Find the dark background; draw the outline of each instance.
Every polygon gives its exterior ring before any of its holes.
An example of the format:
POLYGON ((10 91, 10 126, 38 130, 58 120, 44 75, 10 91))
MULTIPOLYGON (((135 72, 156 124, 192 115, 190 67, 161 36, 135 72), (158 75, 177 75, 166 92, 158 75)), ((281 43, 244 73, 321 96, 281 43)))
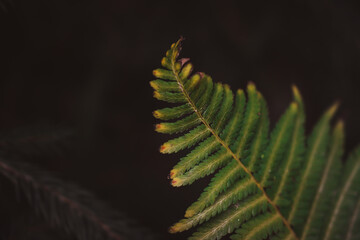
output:
MULTIPOLYGON (((203 71, 212 76, 214 80, 229 84, 233 89, 244 88, 249 81, 253 81, 268 101, 272 124, 277 120, 291 100, 291 85, 296 84, 303 94, 307 116, 306 128, 308 132, 322 112, 336 100, 341 101, 341 107, 337 117, 346 121, 346 150, 353 148, 359 141, 360 130, 359 97, 360 63, 360 2, 330 1, 269 1, 265 2, 225 0, 201 4, 195 0, 191 5, 176 1, 130 1, 109 0, 105 1, 71 0, 3 0, 0 17, 0 133, 21 127, 44 126, 58 126, 73 129, 81 136, 72 149, 52 158, 30 158, 31 163, 49 171, 64 180, 74 182, 89 190, 117 210, 125 213, 137 220, 140 225, 148 227, 163 239, 184 239, 189 233, 172 236, 167 233, 167 228, 182 217, 187 206, 197 198, 207 180, 200 181, 193 186, 177 189, 170 186, 167 174, 181 155, 161 155, 157 149, 168 137, 154 132, 153 127, 156 122, 151 112, 163 105, 154 99, 148 82, 153 79, 152 70, 160 66, 160 61, 172 42, 176 41, 182 34, 185 38, 182 57, 190 57, 197 71, 203 71)), ((10 192, 1 196, 0 217, 0 229, 5 237, 11 235, 13 239, 29 239, 50 231, 42 221, 29 223, 26 219, 31 210, 17 202, 10 192)))

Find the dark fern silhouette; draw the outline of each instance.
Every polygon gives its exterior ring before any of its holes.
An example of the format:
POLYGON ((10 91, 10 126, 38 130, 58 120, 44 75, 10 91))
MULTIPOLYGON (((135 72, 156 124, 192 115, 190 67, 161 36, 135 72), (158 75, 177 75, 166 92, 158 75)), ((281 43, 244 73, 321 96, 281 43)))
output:
POLYGON ((7 137, 0 140, 0 174, 12 182, 20 201, 26 200, 33 209, 35 213, 43 218, 54 227, 62 229, 67 233, 79 240, 101 240, 110 239, 114 240, 131 239, 153 239, 154 235, 147 229, 137 226, 136 222, 124 215, 109 207, 89 192, 73 184, 66 183, 54 177, 50 174, 21 160, 24 153, 34 155, 57 149, 56 145, 61 145, 62 142, 68 142, 71 135, 70 131, 58 130, 20 136, 18 133, 14 136, 8 135, 7 137), (15 151, 18 147, 19 151, 15 151))

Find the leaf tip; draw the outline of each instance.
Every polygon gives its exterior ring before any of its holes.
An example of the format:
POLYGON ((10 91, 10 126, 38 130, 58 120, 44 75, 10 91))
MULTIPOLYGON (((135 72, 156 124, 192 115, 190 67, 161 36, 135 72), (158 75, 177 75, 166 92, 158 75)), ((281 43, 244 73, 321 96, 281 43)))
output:
POLYGON ((182 58, 178 60, 181 65, 182 66, 183 66, 188 62, 190 61, 190 58, 182 58))
POLYGON ((153 97, 159 100, 160 99, 161 95, 158 91, 154 91, 153 97))
POLYGON ((225 89, 226 90, 230 90, 230 86, 227 84, 223 84, 223 85, 225 89))
POLYGON ((182 186, 183 182, 182 180, 181 182, 181 179, 174 177, 172 181, 171 180, 171 185, 175 187, 178 187, 182 186))
POLYGON ((163 114, 162 114, 157 110, 153 112, 153 115, 154 117, 159 119, 163 117, 163 114))
POLYGON ((203 79, 205 75, 205 73, 203 72, 198 72, 199 75, 201 79, 203 79))
POLYGON ((239 95, 245 94, 244 93, 243 89, 238 89, 237 92, 238 96, 239 95))
POLYGON ((301 102, 302 100, 302 98, 299 90, 296 85, 292 85, 292 89, 293 95, 296 101, 301 102))
POLYGON ((193 210, 191 209, 187 209, 189 210, 186 210, 185 215, 186 218, 189 218, 195 215, 197 213, 193 210))
POLYGON ((171 179, 174 179, 178 172, 178 170, 174 169, 173 168, 170 172, 170 174, 169 174, 171 179))
POLYGON ((168 151, 171 146, 171 144, 167 143, 163 143, 165 144, 161 145, 160 150, 161 153, 168 153, 168 151))
POLYGON ((339 101, 337 101, 326 111, 326 115, 330 118, 335 114, 340 104, 339 101))
POLYGON ((160 124, 156 124, 155 127, 155 131, 160 132, 158 133, 162 133, 166 132, 167 128, 165 124, 159 123, 160 124))
POLYGON ((180 186, 178 184, 178 180, 179 179, 175 178, 171 181, 171 185, 175 187, 180 186))
POLYGON ((168 232, 172 234, 175 233, 180 232, 181 226, 181 224, 179 223, 178 223, 174 224, 174 225, 170 227, 168 231, 170 231, 168 232))
POLYGON ((254 83, 250 81, 248 84, 247 89, 248 87, 248 91, 255 91, 256 89, 256 87, 254 83))
MULTIPOLYGON (((171 63, 168 57, 163 57, 161 61, 161 65, 164 67, 168 69, 171 69, 171 63)), ((168 55, 171 53, 166 54, 168 55)))
POLYGON ((159 88, 158 83, 157 85, 155 81, 150 81, 150 86, 155 90, 159 90, 159 88))
POLYGON ((336 124, 334 128, 334 131, 335 133, 339 133, 343 135, 344 129, 344 122, 341 118, 336 124))
POLYGON ((156 70, 153 70, 153 76, 158 77, 159 77, 160 73, 158 69, 154 69, 156 70))

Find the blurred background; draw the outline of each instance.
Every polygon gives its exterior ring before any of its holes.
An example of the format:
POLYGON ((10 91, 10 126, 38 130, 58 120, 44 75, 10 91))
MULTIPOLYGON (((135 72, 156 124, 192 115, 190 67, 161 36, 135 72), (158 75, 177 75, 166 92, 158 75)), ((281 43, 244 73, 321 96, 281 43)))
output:
MULTIPOLYGON (((212 76, 214 80, 229 84, 233 89, 244 88, 249 81, 253 81, 266 98, 269 106, 272 125, 277 120, 291 100, 291 85, 296 84, 303 94, 307 116, 307 133, 325 109, 337 100, 341 102, 341 108, 336 117, 346 121, 346 151, 350 150, 360 142, 360 93, 360 1, 288 1, 266 2, 225 0, 191 3, 166 1, 108 0, 0 0, 0 133, 8 132, 13 129, 49 126, 72 129, 80 136, 72 148, 52 157, 30 157, 29 162, 46 170, 66 181, 74 182, 90 191, 118 211, 125 213, 141 225, 149 228, 162 239, 184 239, 189 233, 173 235, 167 233, 168 227, 182 217, 187 206, 197 198, 209 179, 202 180, 190 187, 172 188, 166 176, 182 154, 168 156, 158 153, 159 146, 169 137, 154 132, 155 120, 152 115, 152 111, 164 105, 152 97, 149 81, 154 79, 152 70, 159 67, 161 59, 171 44, 181 36, 185 36, 182 57, 190 57, 195 66, 195 71, 202 71, 212 76)), ((46 232, 47 239, 72 239, 57 233, 40 219, 28 221, 31 209, 15 199, 9 186, 3 181, 0 209, 0 239, 37 239, 46 232)))

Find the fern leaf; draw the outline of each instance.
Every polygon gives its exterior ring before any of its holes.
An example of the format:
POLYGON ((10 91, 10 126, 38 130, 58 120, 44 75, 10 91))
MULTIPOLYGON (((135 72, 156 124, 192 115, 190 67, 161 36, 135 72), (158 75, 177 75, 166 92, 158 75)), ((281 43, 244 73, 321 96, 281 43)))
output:
POLYGON ((344 137, 343 122, 339 121, 335 128, 334 128, 325 167, 324 171, 321 178, 320 184, 318 188, 313 202, 312 203, 311 209, 304 228, 301 239, 312 238, 319 238, 321 234, 322 224, 328 216, 327 216, 330 211, 332 204, 334 198, 335 198, 338 185, 338 180, 341 176, 341 159, 343 151, 343 144, 344 137))
POLYGON ((277 125, 273 131, 271 135, 269 144, 264 154, 265 156, 263 160, 264 164, 263 169, 257 174, 261 176, 260 182, 264 188, 271 185, 273 180, 269 178, 277 175, 273 173, 278 169, 279 163, 283 157, 283 155, 291 137, 291 135, 294 125, 294 121, 298 111, 298 106, 295 102, 290 105, 289 109, 288 109, 284 114, 279 121, 277 125))
POLYGON ((243 152, 250 142, 253 136, 258 123, 261 108, 261 104, 260 100, 261 96, 256 90, 255 84, 250 83, 247 88, 248 98, 249 98, 248 102, 246 106, 246 110, 244 120, 241 125, 241 129, 240 133, 238 137, 234 142, 230 144, 231 150, 237 158, 243 157, 243 152))
POLYGON ((320 181, 320 177, 324 168, 326 158, 325 157, 326 151, 328 147, 330 128, 330 121, 336 110, 338 105, 335 104, 328 109, 324 114, 316 125, 310 136, 308 143, 308 149, 305 158, 304 163, 306 167, 303 170, 296 194, 294 198, 291 211, 290 211, 288 219, 295 227, 295 231, 299 234, 301 232, 306 220, 307 215, 309 211, 318 185, 320 181))
POLYGON ((256 130, 254 138, 254 140, 251 144, 249 150, 250 151, 247 157, 244 161, 251 172, 257 172, 258 168, 259 168, 260 162, 263 157, 262 153, 263 151, 266 146, 269 128, 269 123, 268 112, 265 100, 262 97, 261 102, 261 112, 259 123, 256 130))
POLYGON ((277 189, 275 192, 273 200, 276 204, 283 212, 284 216, 288 216, 290 209, 289 211, 290 200, 294 193, 294 188, 295 180, 294 176, 297 176, 302 162, 302 156, 305 149, 304 124, 305 119, 303 105, 301 96, 299 92, 296 87, 293 87, 293 91, 294 99, 297 103, 299 107, 298 113, 296 117, 295 124, 287 153, 285 155, 283 169, 280 176, 278 180, 277 189))
POLYGON ((154 97, 170 103, 178 103, 180 105, 155 111, 153 116, 162 120, 178 120, 156 124, 156 131, 164 133, 181 133, 179 136, 163 144, 160 148, 161 153, 174 153, 189 148, 189 153, 178 162, 170 172, 171 184, 177 187, 191 184, 199 179, 212 174, 211 181, 194 203, 189 206, 185 213, 185 218, 174 224, 169 231, 172 233, 184 231, 196 226, 201 225, 190 239, 219 239, 229 234, 232 239, 319 239, 323 236, 328 239, 345 234, 349 240, 356 238, 359 233, 358 229, 360 208, 358 186, 360 177, 358 159, 360 155, 359 149, 348 160, 345 175, 342 171, 341 157, 343 150, 343 122, 338 122, 331 135, 331 120, 337 109, 337 103, 330 107, 320 119, 307 140, 304 133, 305 114, 302 98, 297 88, 293 86, 294 100, 281 117, 268 138, 269 122, 266 102, 253 83, 249 83, 246 90, 247 97, 242 89, 238 90, 234 96, 229 86, 219 83, 213 83, 210 77, 202 73, 191 74, 193 67, 188 59, 177 59, 180 53, 182 38, 171 46, 162 61, 163 68, 155 70, 154 74, 158 79, 150 83, 155 90, 154 97), (346 227, 335 227, 342 217, 346 217, 346 227), (341 187, 336 181, 341 175, 345 176, 341 187), (331 208, 335 209, 330 216, 331 208))
POLYGON ((357 239, 359 236, 359 206, 360 196, 359 192, 360 184, 360 147, 357 147, 356 149, 350 156, 345 167, 345 172, 344 177, 342 183, 341 191, 336 201, 331 214, 330 220, 325 231, 323 240, 334 239, 357 239))

